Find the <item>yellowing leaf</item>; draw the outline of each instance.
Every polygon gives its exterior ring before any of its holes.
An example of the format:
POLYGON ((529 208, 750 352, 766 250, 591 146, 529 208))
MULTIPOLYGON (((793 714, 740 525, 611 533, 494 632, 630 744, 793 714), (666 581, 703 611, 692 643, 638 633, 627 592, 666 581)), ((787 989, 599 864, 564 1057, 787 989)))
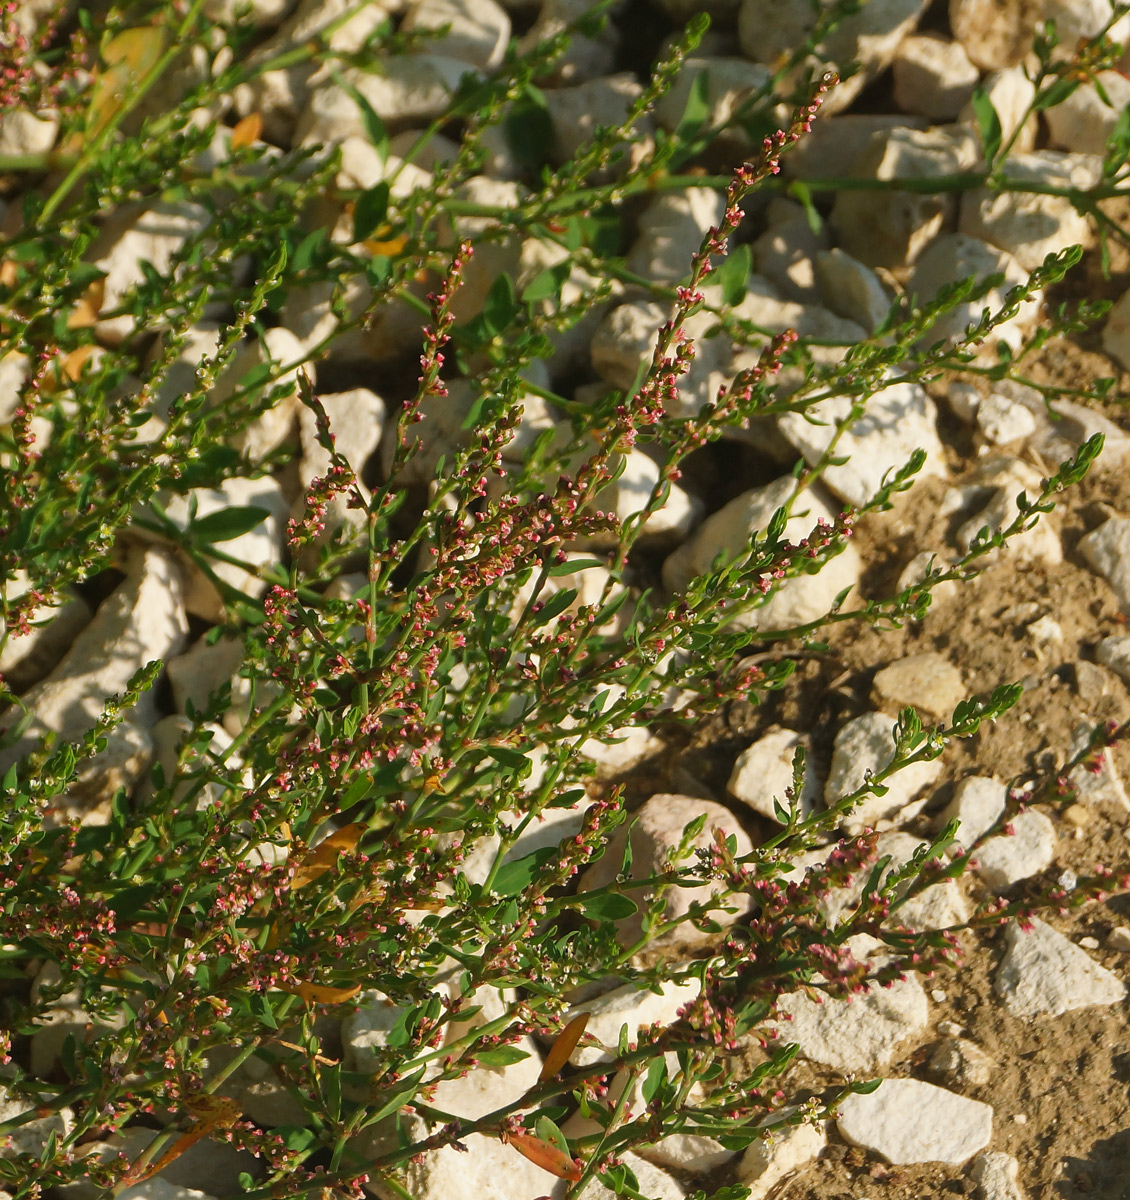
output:
POLYGON ((212 1127, 231 1127, 242 1113, 242 1107, 239 1102, 228 1097, 206 1093, 194 1093, 185 1098, 185 1107, 194 1120, 205 1123, 212 1127))
POLYGON ((400 253, 408 243, 408 234, 403 234, 389 240, 367 239, 361 244, 374 255, 392 257, 400 253))
POLYGON ((309 1002, 319 1004, 335 1004, 347 1002, 355 997, 361 990, 361 985, 355 985, 348 987, 336 987, 305 982, 292 986, 280 986, 279 990, 289 994, 296 995, 309 1002))
POLYGON ((67 324, 67 329, 86 328, 92 326, 96 323, 104 301, 105 291, 105 278, 95 280, 88 286, 68 317, 67 324))
POLYGON ((18 281, 18 269, 14 261, 9 259, 0 263, 0 285, 11 288, 15 286, 18 281))
POLYGON ((368 829, 367 825, 355 822, 345 826, 331 834, 304 856, 291 881, 291 890, 296 891, 310 883, 336 866, 337 861, 341 854, 353 851, 360 839, 368 829))
POLYGON ((131 85, 144 76, 157 64, 165 48, 166 34, 164 28, 149 26, 122 31, 108 42, 103 51, 103 60, 107 67, 95 77, 87 124, 87 136, 94 136, 108 124, 127 99, 131 85))
POLYGON ((263 126, 263 119, 260 113, 253 112, 241 119, 233 128, 230 140, 230 148, 234 150, 248 147, 261 137, 263 126))
POLYGON ((534 1136, 520 1133, 511 1133, 503 1139, 508 1142, 521 1154, 537 1166, 558 1178, 575 1182, 581 1179, 583 1172, 581 1165, 554 1146, 534 1136))
POLYGON ((584 1033, 591 1013, 585 1012, 570 1020, 555 1040, 546 1057, 539 1079, 543 1083, 557 1075, 569 1060, 574 1049, 584 1033))

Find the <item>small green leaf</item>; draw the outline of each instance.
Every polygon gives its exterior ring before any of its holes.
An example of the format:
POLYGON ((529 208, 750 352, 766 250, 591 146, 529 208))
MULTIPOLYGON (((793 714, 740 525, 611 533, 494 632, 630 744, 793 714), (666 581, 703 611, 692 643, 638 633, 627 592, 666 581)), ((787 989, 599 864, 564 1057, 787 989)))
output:
POLYGON ((519 306, 515 296, 513 282, 510 276, 504 273, 496 278, 485 299, 482 316, 488 335, 492 337, 500 335, 509 327, 519 312, 519 306))
POLYGON ((366 97, 350 82, 335 70, 331 72, 334 82, 346 92, 359 108, 363 125, 368 139, 376 150, 382 162, 387 160, 389 149, 389 137, 383 121, 366 97))
POLYGON ((582 914, 588 919, 600 922, 614 922, 633 915, 637 910, 637 905, 625 895, 617 893, 599 893, 579 897, 583 905, 582 914))
POLYGON ((252 531, 271 515, 270 511, 259 506, 235 506, 211 513, 201 518, 193 520, 186 531, 197 540, 210 544, 232 540, 252 531))
POLYGON ((542 848, 520 859, 504 864, 496 874, 493 889, 496 895, 504 897, 518 895, 539 877, 543 865, 556 856, 557 846, 542 848))
POLYGON ((492 1068, 504 1067, 518 1063, 530 1057, 529 1053, 512 1046, 504 1046, 496 1048, 474 1052, 474 1058, 480 1064, 492 1068))
POLYGON ((353 223, 353 242, 360 242, 370 237, 386 219, 390 195, 389 183, 381 182, 361 193, 355 204, 353 223))
POLYGON ((720 286, 724 303, 731 307, 740 304, 746 294, 752 263, 752 252, 749 244, 742 244, 729 253, 715 274, 714 279, 720 286))
POLYGON ((526 303, 558 298, 562 287, 572 268, 572 263, 568 258, 538 273, 522 291, 521 300, 526 303))
POLYGON ((1002 138, 1002 126, 998 115, 987 93, 979 87, 973 94, 971 101, 976 119, 984 157, 989 164, 993 164, 1000 149, 1002 138))
POLYGON ((708 119, 710 113, 708 72, 702 69, 695 77, 690 87, 686 104, 682 115, 674 132, 676 141, 685 142, 692 140, 708 119))

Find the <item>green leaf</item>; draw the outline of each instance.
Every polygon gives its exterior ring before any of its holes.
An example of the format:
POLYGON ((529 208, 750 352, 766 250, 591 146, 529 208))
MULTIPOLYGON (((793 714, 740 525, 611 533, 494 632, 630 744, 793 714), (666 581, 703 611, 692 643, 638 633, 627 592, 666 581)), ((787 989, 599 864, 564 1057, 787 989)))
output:
POLYGON ((988 164, 993 164, 1000 149, 1002 138, 1002 126, 998 115, 986 91, 979 88, 974 91, 971 101, 978 125, 978 130, 984 156, 988 164))
POLYGON ((485 300, 482 314, 483 322, 489 336, 498 336, 508 328, 520 311, 511 277, 504 273, 497 277, 491 287, 485 300))
POLYGON ((586 918, 599 922, 614 922, 630 916, 637 912, 637 905, 625 895, 617 893, 598 893, 590 895, 583 895, 578 898, 582 903, 582 913, 586 918))
POLYGON ((526 303, 532 303, 544 300, 559 298, 561 289, 571 270, 572 264, 568 258, 551 267, 546 268, 537 274, 523 290, 521 294, 521 300, 526 303))
POLYGON ((542 608, 535 615, 534 624, 538 626, 545 625, 566 610, 578 598, 578 590, 574 588, 568 588, 555 593, 547 600, 542 608))
POLYGON ((493 889, 495 894, 502 897, 518 895, 541 875, 541 868, 557 855, 557 846, 542 848, 520 859, 504 864, 496 874, 493 889))
POLYGON ((334 70, 331 74, 333 79, 350 97, 358 106, 368 140, 377 151, 382 163, 387 160, 389 149, 389 137, 383 121, 371 104, 354 85, 343 77, 338 71, 334 70))
POLYGON ((492 1068, 505 1067, 522 1061, 530 1057, 529 1053, 512 1046, 502 1046, 497 1048, 478 1051, 474 1053, 475 1060, 482 1065, 492 1068))
POLYGON ((690 142, 706 122, 710 114, 708 71, 702 69, 695 77, 690 87, 686 104, 682 115, 674 131, 674 138, 680 142, 690 142))
POLYGON ((259 506, 234 506, 229 508, 211 513, 190 523, 187 530, 189 534, 200 541, 210 544, 227 541, 240 537, 256 528, 271 515, 270 511, 259 506))
POLYGON ((538 88, 528 85, 522 95, 511 103, 502 124, 504 136, 520 165, 531 174, 535 174, 550 161, 554 139, 553 128, 544 94, 538 88))
POLYGON ((386 219, 390 195, 390 188, 388 182, 381 182, 361 193, 355 204, 353 223, 353 242, 360 242, 370 237, 386 219))
POLYGON ((530 768, 530 759, 523 753, 508 747, 494 746, 487 746, 486 751, 487 755, 502 765, 512 770, 525 771, 530 768))
POLYGON ((543 1115, 538 1117, 535 1124, 535 1133, 543 1141, 554 1146, 567 1156, 571 1158, 572 1154, 567 1140, 558 1127, 549 1117, 543 1115))
POLYGON ((731 307, 740 304, 746 294, 752 263, 752 251, 749 244, 742 244, 730 252, 715 273, 714 279, 720 286, 724 303, 731 307))
POLYGON ((599 559, 592 558, 590 559, 577 559, 551 565, 546 572, 549 577, 555 577, 572 574, 584 570, 604 566, 604 562, 599 559))

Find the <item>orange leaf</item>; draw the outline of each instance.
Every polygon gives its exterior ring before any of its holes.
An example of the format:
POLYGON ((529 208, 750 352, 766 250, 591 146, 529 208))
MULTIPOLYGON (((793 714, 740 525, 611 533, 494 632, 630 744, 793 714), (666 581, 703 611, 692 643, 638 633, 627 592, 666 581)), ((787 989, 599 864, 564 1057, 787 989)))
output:
POLYGON ((581 1179, 583 1172, 581 1165, 554 1146, 534 1136, 520 1133, 510 1133, 505 1139, 521 1154, 540 1168, 559 1178, 575 1182, 581 1179))
POLYGON ((278 989, 288 994, 296 995, 309 1002, 320 1004, 332 1004, 343 1003, 352 999, 361 991, 361 985, 355 985, 348 987, 336 987, 305 982, 292 986, 280 986, 278 989))
POLYGON ((296 891, 312 882, 317 878, 334 868, 341 854, 353 851, 368 827, 363 823, 354 822, 332 833, 304 856, 291 881, 291 890, 296 891))
POLYGON ((11 288, 15 286, 18 281, 18 269, 14 261, 9 259, 0 263, 0 285, 11 288))
POLYGON ((105 127, 125 101, 133 82, 143 77, 157 64, 165 47, 166 33, 156 25, 125 30, 110 40, 102 51, 106 70, 96 75, 87 125, 88 135, 94 136, 105 127))
POLYGON ((538 1081, 543 1083, 555 1076, 566 1064, 584 1033, 591 1013, 584 1012, 570 1020, 555 1040, 548 1053, 538 1081))
POLYGON ((105 288, 105 278, 99 278, 90 283, 67 318, 67 329, 87 328, 95 324, 104 302, 105 288))
POLYGON ((231 135, 230 146, 232 150, 249 147, 253 142, 259 139, 263 129, 263 119, 260 113, 253 112, 241 119, 234 127, 231 135))
POLYGON ((97 347, 91 344, 78 347, 64 355, 60 362, 62 374, 69 381, 74 382, 79 379, 87 362, 95 352, 97 347))

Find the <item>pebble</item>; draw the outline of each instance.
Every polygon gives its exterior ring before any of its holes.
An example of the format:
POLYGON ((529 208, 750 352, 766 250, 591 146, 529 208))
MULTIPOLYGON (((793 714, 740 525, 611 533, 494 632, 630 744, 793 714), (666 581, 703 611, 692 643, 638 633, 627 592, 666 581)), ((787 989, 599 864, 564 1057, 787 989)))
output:
POLYGON ((1102 343, 1104 351, 1113 358, 1124 368, 1130 369, 1130 291, 1127 291, 1115 302, 1108 315, 1103 328, 1102 343))
MULTIPOLYGON (((1076 801, 1093 806, 1109 805, 1123 812, 1130 811, 1130 801, 1120 777, 1115 760, 1109 748, 1104 748, 1092 754, 1090 763, 1085 760, 1067 772, 1067 782, 1074 792, 1076 801)), ((1094 721, 1083 721, 1073 731, 1069 753, 1073 757, 1081 752, 1088 744, 1095 725, 1094 721)))
POLYGON ((1104 90, 1111 103, 1105 103, 1093 82, 1085 82, 1061 102, 1047 109, 1044 114, 1048 127, 1050 144, 1053 148, 1100 155, 1105 153, 1107 140, 1112 132, 1121 112, 1130 104, 1130 81, 1119 70, 1098 71, 1094 77, 1104 90))
MULTIPOLYGON (((662 581, 670 593, 681 592, 694 576, 710 571, 719 555, 732 562, 748 548, 750 534, 766 529, 774 513, 788 502, 797 483, 790 474, 764 486, 743 493, 704 520, 699 528, 663 562, 662 581)), ((783 581, 770 592, 768 600, 760 606, 734 616, 730 623, 737 629, 783 629, 818 619, 829 612, 841 590, 856 586, 862 566, 858 551, 850 543, 843 552, 830 560, 816 575, 802 575, 783 581)), ((805 490, 803 503, 796 504, 782 535, 795 544, 807 537, 820 519, 830 522, 834 519, 833 503, 819 484, 805 490)))
MULTIPOLYGON (((1001 126, 1001 144, 1005 144, 1016 135, 1011 153, 1023 153, 1033 149, 1038 131, 1038 119, 1030 107, 1035 95, 1035 86, 1020 65, 989 73, 981 82, 980 87, 991 104, 1001 126)), ((971 101, 964 106, 959 116, 960 120, 972 129, 979 129, 979 122, 971 101)))
MULTIPOLYGON (((1019 1183, 1019 1164, 1016 1158, 1003 1152, 986 1152, 977 1156, 970 1168, 969 1175, 977 1187, 977 1200, 1025 1200, 1025 1194, 1019 1183)), ((1014 1120, 1021 1121, 1019 1115, 1014 1120)))
POLYGON ((485 71, 492 70, 500 65, 510 36, 511 22, 507 12, 493 0, 419 0, 409 5, 400 25, 401 32, 445 30, 438 38, 429 38, 425 44, 432 52, 466 62, 485 71))
MULTIPOLYGON (((915 450, 924 450, 927 457, 916 479, 944 475, 944 453, 936 426, 936 405, 921 387, 912 383, 899 383, 880 388, 868 399, 863 415, 844 432, 837 443, 836 454, 848 457, 847 462, 826 467, 821 480, 832 493, 852 505, 861 506, 873 498, 880 488, 884 478, 903 466, 915 450)), ((808 407, 804 413, 787 413, 778 420, 778 429, 812 466, 816 464, 829 447, 838 425, 847 419, 853 406, 850 397, 835 397, 808 407)))
POLYGON ((949 1036, 940 1042, 929 1060, 928 1068, 932 1075, 957 1088, 971 1088, 985 1086, 992 1078, 997 1066, 993 1059, 972 1041, 961 1037, 949 1036))
POLYGON ((748 1200, 765 1200, 781 1181, 801 1169, 820 1154, 827 1142, 825 1122, 814 1124, 805 1123, 783 1126, 765 1134, 745 1151, 735 1173, 737 1186, 750 1189, 748 1200))
POLYGON ((1022 880, 1044 871, 1052 863, 1056 849, 1056 836, 1054 824, 1043 812, 1029 809, 1012 817, 1009 823, 1013 831, 1011 835, 1005 833, 988 838, 975 852, 979 876, 990 889, 998 893, 1006 890, 1022 880))
POLYGON ((939 829, 955 818, 960 822, 955 838, 955 845, 967 849, 990 829, 1004 813, 1007 802, 1007 786, 994 778, 982 776, 969 776, 957 783, 952 799, 940 815, 937 823, 939 829))
POLYGON ((838 1132, 850 1143, 864 1148, 897 1165, 931 1162, 961 1165, 989 1143, 992 1133, 993 1110, 990 1105, 959 1096, 945 1089, 913 1079, 886 1079, 871 1095, 852 1094, 843 1101, 837 1121, 838 1132))
POLYGON ((1107 939, 1107 946, 1111 949, 1123 953, 1130 952, 1130 927, 1124 926, 1116 926, 1111 931, 1107 939))
MULTIPOLYGON (((736 856, 749 854, 754 846, 729 809, 711 801, 683 795, 660 793, 650 797, 638 811, 631 825, 631 847, 634 854, 629 878, 637 880, 663 873, 668 864, 670 853, 681 844, 686 826, 697 818, 705 816, 705 824, 691 844, 692 852, 682 865, 694 861, 693 849, 709 849, 713 843, 715 829, 736 840, 736 856)), ((590 890, 611 885, 621 868, 625 843, 628 836, 627 827, 621 826, 610 842, 602 858, 581 876, 582 890, 590 890)), ((687 913, 693 904, 706 902, 721 889, 720 885, 707 883, 696 887, 672 887, 667 891, 662 920, 673 921, 687 913)), ((692 949, 712 943, 717 935, 700 931, 685 922, 652 943, 653 947, 692 949)), ((640 937, 643 914, 638 911, 616 922, 617 934, 623 945, 632 945, 640 937)), ((711 920, 725 925, 736 919, 736 914, 719 909, 711 914, 711 920)), ((727 902, 732 909, 742 906, 742 897, 736 897, 727 902)))
MULTIPOLYGON (((826 805, 830 807, 841 797, 852 793, 865 783, 868 772, 877 772, 887 766, 894 758, 894 743, 892 735, 896 722, 882 712, 869 712, 846 722, 837 734, 824 795, 826 805)), ((849 833, 884 822, 909 820, 923 808, 929 796, 920 794, 939 777, 943 766, 939 760, 911 764, 884 781, 885 795, 867 795, 843 819, 841 826, 849 833)))
POLYGON ((1101 640, 1096 648, 1095 655, 1097 661, 1111 669, 1125 681, 1130 682, 1130 636, 1123 635, 1107 636, 1101 640))
POLYGON ((971 61, 982 70, 993 70, 1018 64, 1031 45, 1033 20, 1036 7, 1030 0, 1014 4, 1001 4, 993 0, 949 0, 949 21, 955 37, 962 45, 971 61))
POLYGON ((924 651, 896 661, 878 671, 872 682, 872 692, 880 706, 885 702, 900 707, 910 705, 938 718, 949 717, 957 705, 966 698, 966 691, 960 670, 939 654, 924 651))
MULTIPOLYGON (((868 991, 849 1000, 826 999, 820 1004, 800 992, 787 994, 778 1000, 778 1014, 785 1019, 766 1022, 767 1029, 777 1029, 780 1041, 798 1043, 802 1056, 841 1072, 866 1075, 884 1069, 907 1039, 921 1033, 929 1023, 929 1002, 924 989, 916 976, 908 975, 905 979, 896 981, 889 987, 874 986, 868 991)), ((878 949, 882 944, 867 935, 855 935, 848 943, 857 960, 863 961, 870 952, 878 949)), ((869 959, 875 967, 880 963, 869 959)))
POLYGON ((1126 986, 1117 976, 1091 959, 1086 952, 1040 920, 1033 918, 1031 931, 1025 934, 1015 922, 1006 927, 1004 937, 1005 952, 994 980, 994 989, 1012 1015, 1018 1017, 1059 1016, 1068 1011, 1096 1005, 1112 1005, 1121 1002, 1126 994, 1126 986))
POLYGON ((935 121, 947 121, 956 117, 978 83, 979 73, 960 43, 934 35, 910 35, 903 39, 896 52, 892 65, 895 102, 900 110, 917 114, 935 121))
MULTIPOLYGON (((792 730, 772 727, 756 742, 741 753, 735 763, 727 786, 729 793, 767 819, 778 821, 774 805, 775 800, 787 809, 786 789, 791 788, 793 779, 793 758, 803 738, 792 730)), ((813 812, 820 794, 820 786, 811 762, 806 760, 806 773, 798 804, 800 819, 806 819, 813 812)))
POLYGON ((996 393, 991 393, 977 408, 976 423, 987 440, 995 445, 1004 445, 1026 439, 1037 430, 1036 418, 1026 407, 996 393))
POLYGON ((634 1040, 641 1026, 657 1024, 668 1025, 676 1020, 682 1007, 696 999, 701 991, 697 983, 678 984, 666 982, 657 984, 658 991, 652 991, 645 985, 625 984, 583 1002, 563 1015, 562 1020, 566 1022, 584 1012, 590 1013, 584 1036, 572 1053, 570 1060, 577 1066, 586 1066, 615 1060, 621 1027, 627 1024, 629 1036, 634 1040))
POLYGON ((885 320, 895 300, 872 269, 839 248, 817 251, 814 261, 816 280, 822 302, 837 315, 856 323, 868 332, 874 332, 885 320))

